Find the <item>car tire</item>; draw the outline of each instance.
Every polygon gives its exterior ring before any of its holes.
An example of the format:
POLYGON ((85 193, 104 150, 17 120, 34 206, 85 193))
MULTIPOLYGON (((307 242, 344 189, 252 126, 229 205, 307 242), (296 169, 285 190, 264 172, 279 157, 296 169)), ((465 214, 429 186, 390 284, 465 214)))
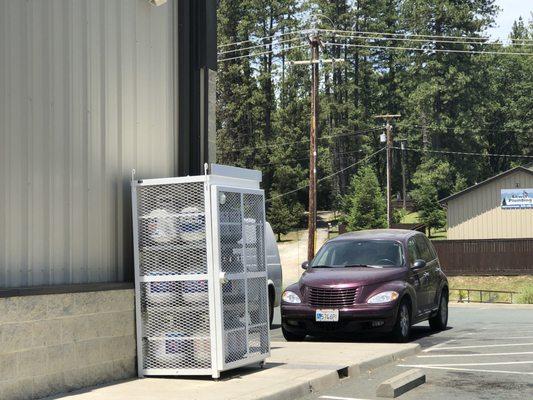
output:
POLYGON ((446 292, 442 292, 440 297, 439 308, 437 312, 433 317, 429 318, 429 324, 432 330, 437 331, 442 331, 446 329, 448 320, 448 296, 446 292))
POLYGON ((288 331, 282 326, 282 333, 284 337, 287 342, 295 342, 302 341, 305 339, 306 335, 304 334, 299 334, 288 331))
POLYGON ((409 301, 403 300, 400 304, 397 314, 396 321, 394 327, 392 331, 392 336, 395 342, 403 343, 408 341, 410 336, 411 326, 411 314, 409 305, 409 301))
POLYGON ((268 301, 269 319, 269 326, 271 330, 272 328, 274 316, 274 296, 270 294, 269 295, 268 301))

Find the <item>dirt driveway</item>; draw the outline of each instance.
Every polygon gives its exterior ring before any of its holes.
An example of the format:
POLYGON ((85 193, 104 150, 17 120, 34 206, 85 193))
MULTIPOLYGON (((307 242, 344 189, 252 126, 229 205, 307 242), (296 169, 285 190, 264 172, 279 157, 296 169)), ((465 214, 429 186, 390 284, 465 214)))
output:
MULTIPOLYGON (((283 288, 297 281, 303 271, 301 268, 301 263, 307 260, 307 242, 308 244, 307 230, 297 231, 296 240, 277 243, 280 255, 283 273, 283 288)), ((319 249, 327 239, 328 235, 328 228, 317 228, 317 240, 316 249, 319 249)))

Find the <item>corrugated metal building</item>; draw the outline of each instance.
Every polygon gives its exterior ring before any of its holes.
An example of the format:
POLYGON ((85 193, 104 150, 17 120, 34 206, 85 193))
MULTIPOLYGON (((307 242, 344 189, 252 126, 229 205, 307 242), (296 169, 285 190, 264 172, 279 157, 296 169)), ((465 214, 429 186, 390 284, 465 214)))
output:
POLYGON ((136 169, 138 177, 147 178, 201 173, 204 162, 214 155, 215 126, 214 121, 216 53, 216 0, 0 0, 0 332, 4 332, 0 352, 0 399, 33 398, 135 375, 134 305, 131 279, 133 270, 130 188, 131 170, 136 169))
MULTIPOLYGON (((129 180, 134 167, 140 177, 171 176, 178 174, 178 163, 189 160, 192 147, 199 148, 200 144, 192 143, 186 134, 192 127, 185 125, 183 136, 178 135, 178 107, 187 107, 183 115, 189 115, 192 108, 185 95, 183 105, 178 102, 178 77, 177 2, 169 2, 159 7, 152 7, 147 0, 84 0, 72 1, 50 0, 16 1, 0 0, 0 188, 0 287, 13 287, 95 282, 113 282, 126 280, 132 263, 130 225, 129 180), (185 155, 177 157, 180 141, 185 155)), ((183 70, 190 69, 187 63, 182 63, 183 70)), ((184 78, 185 85, 190 86, 190 79, 184 78)))
POLYGON ((533 168, 527 167, 517 167, 495 176, 440 201, 447 207, 447 239, 487 239, 510 238, 533 238, 533 208, 510 208, 502 207, 502 190, 518 189, 520 190, 533 189, 533 168))

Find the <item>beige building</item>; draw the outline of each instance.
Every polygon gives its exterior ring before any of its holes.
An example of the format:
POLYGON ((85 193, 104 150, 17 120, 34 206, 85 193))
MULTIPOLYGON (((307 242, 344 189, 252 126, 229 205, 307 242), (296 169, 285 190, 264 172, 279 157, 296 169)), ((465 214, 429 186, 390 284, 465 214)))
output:
POLYGON ((487 239, 510 238, 533 238, 533 163, 524 167, 516 167, 470 187, 460 192, 441 200, 440 203, 447 209, 448 239, 487 239))

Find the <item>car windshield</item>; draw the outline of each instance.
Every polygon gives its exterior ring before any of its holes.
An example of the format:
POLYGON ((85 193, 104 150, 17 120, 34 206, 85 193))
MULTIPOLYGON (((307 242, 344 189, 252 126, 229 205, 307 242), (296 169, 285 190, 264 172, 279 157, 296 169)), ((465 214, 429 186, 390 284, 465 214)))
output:
POLYGON ((340 240, 326 243, 319 251, 309 266, 316 268, 323 268, 327 267, 336 268, 361 266, 362 267, 399 267, 403 265, 404 258, 401 244, 395 241, 379 240, 340 240))

